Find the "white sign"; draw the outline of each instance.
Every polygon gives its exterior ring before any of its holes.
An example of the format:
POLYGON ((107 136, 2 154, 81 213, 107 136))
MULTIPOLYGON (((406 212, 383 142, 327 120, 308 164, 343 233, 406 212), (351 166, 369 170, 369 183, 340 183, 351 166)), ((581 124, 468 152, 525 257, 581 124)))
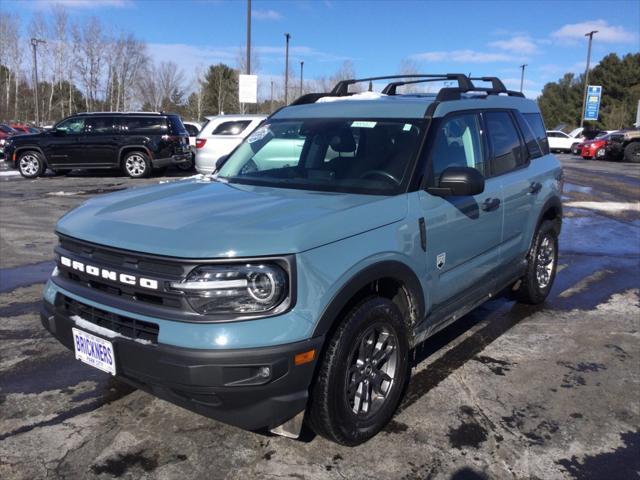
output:
POLYGON ((257 75, 242 75, 242 73, 239 77, 239 103, 257 103, 257 75))

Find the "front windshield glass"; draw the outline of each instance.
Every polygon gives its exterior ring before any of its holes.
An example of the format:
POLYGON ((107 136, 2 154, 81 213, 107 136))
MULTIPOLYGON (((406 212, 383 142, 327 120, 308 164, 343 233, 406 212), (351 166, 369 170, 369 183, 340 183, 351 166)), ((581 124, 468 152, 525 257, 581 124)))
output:
POLYGON ((264 125, 252 133, 234 152, 219 171, 217 177, 225 181, 286 188, 387 195, 399 194, 407 180, 418 148, 422 125, 418 120, 306 119, 273 121, 264 125))

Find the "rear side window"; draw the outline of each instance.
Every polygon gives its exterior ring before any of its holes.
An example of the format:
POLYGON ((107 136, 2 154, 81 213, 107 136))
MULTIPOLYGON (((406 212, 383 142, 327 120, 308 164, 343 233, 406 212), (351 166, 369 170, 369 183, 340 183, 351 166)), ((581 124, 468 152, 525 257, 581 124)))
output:
POLYGON ((471 167, 476 169, 484 175, 486 170, 478 114, 463 114, 447 117, 443 122, 437 133, 431 153, 431 161, 433 174, 432 179, 433 185, 437 186, 442 172, 448 167, 471 167))
MULTIPOLYGON (((529 156, 530 159, 540 158, 543 155, 541 147, 539 145, 535 135, 527 121, 523 117, 519 112, 515 112, 515 114, 518 124, 523 135, 529 156)), ((552 131, 550 135, 554 135, 561 138, 561 135, 552 131)))
POLYGON ((523 113, 522 115, 530 126, 532 130, 536 136, 543 155, 549 154, 549 148, 548 141, 544 124, 542 118, 539 113, 523 113))
POLYGON ((516 169, 525 163, 521 142, 518 133, 509 113, 500 111, 502 112, 489 112, 485 113, 486 126, 488 133, 488 137, 492 147, 493 157, 491 160, 491 171, 494 176, 503 174, 516 169))
POLYGON ((199 132, 198 128, 196 126, 189 124, 184 124, 184 127, 190 136, 196 136, 199 132))
POLYGON ((132 133, 166 133, 168 129, 167 123, 165 117, 125 117, 122 121, 123 130, 132 133))
POLYGON ((100 134, 101 133, 113 133, 117 128, 117 119, 114 117, 92 117, 86 119, 85 126, 85 132, 88 133, 100 134))
POLYGON ((224 122, 219 125, 215 127, 211 135, 240 135, 249 125, 252 121, 231 121, 227 122, 224 122))
POLYGON ((171 133, 174 135, 189 135, 180 117, 173 115, 167 117, 171 126, 171 133))

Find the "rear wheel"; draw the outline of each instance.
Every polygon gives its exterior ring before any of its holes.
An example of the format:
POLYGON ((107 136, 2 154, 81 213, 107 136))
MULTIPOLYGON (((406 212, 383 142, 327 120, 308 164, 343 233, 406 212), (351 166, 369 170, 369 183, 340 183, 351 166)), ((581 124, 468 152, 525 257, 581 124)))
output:
POLYGON ((356 445, 364 442, 380 431, 391 419, 399 403, 409 374, 407 328, 398 307, 388 299, 379 297, 369 297, 354 307, 340 325, 330 340, 320 367, 317 379, 312 388, 307 421, 316 433, 343 445, 356 445))
POLYGON ((28 151, 21 154, 18 160, 18 169, 21 175, 26 178, 35 178, 41 175, 45 169, 44 159, 40 153, 36 151, 28 151))
POLYGON ((516 292, 516 297, 519 302, 530 304, 539 304, 545 301, 552 287, 556 274, 558 255, 558 227, 555 221, 546 220, 539 227, 536 233, 528 258, 528 263, 526 272, 516 292))
POLYGON ((629 162, 640 163, 640 143, 638 140, 627 145, 624 150, 624 161, 629 162))
POLYGON ((193 155, 192 155, 190 159, 188 161, 176 164, 177 169, 183 171, 192 171, 195 165, 195 159, 193 155))
POLYGON ((148 177, 151 172, 151 167, 149 159, 145 153, 139 151, 136 151, 125 154, 122 164, 122 167, 125 174, 132 178, 141 178, 148 177))

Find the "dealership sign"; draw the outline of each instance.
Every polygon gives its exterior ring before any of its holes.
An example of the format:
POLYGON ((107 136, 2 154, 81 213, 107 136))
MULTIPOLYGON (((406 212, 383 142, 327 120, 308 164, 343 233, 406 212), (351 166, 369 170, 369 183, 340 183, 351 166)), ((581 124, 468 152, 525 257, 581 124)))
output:
POLYGON ((257 103, 257 75, 239 75, 239 103, 257 103))
POLYGON ((601 102, 602 87, 594 85, 589 85, 587 91, 587 96, 585 106, 584 116, 584 120, 590 120, 597 121, 599 114, 600 100, 601 102))

